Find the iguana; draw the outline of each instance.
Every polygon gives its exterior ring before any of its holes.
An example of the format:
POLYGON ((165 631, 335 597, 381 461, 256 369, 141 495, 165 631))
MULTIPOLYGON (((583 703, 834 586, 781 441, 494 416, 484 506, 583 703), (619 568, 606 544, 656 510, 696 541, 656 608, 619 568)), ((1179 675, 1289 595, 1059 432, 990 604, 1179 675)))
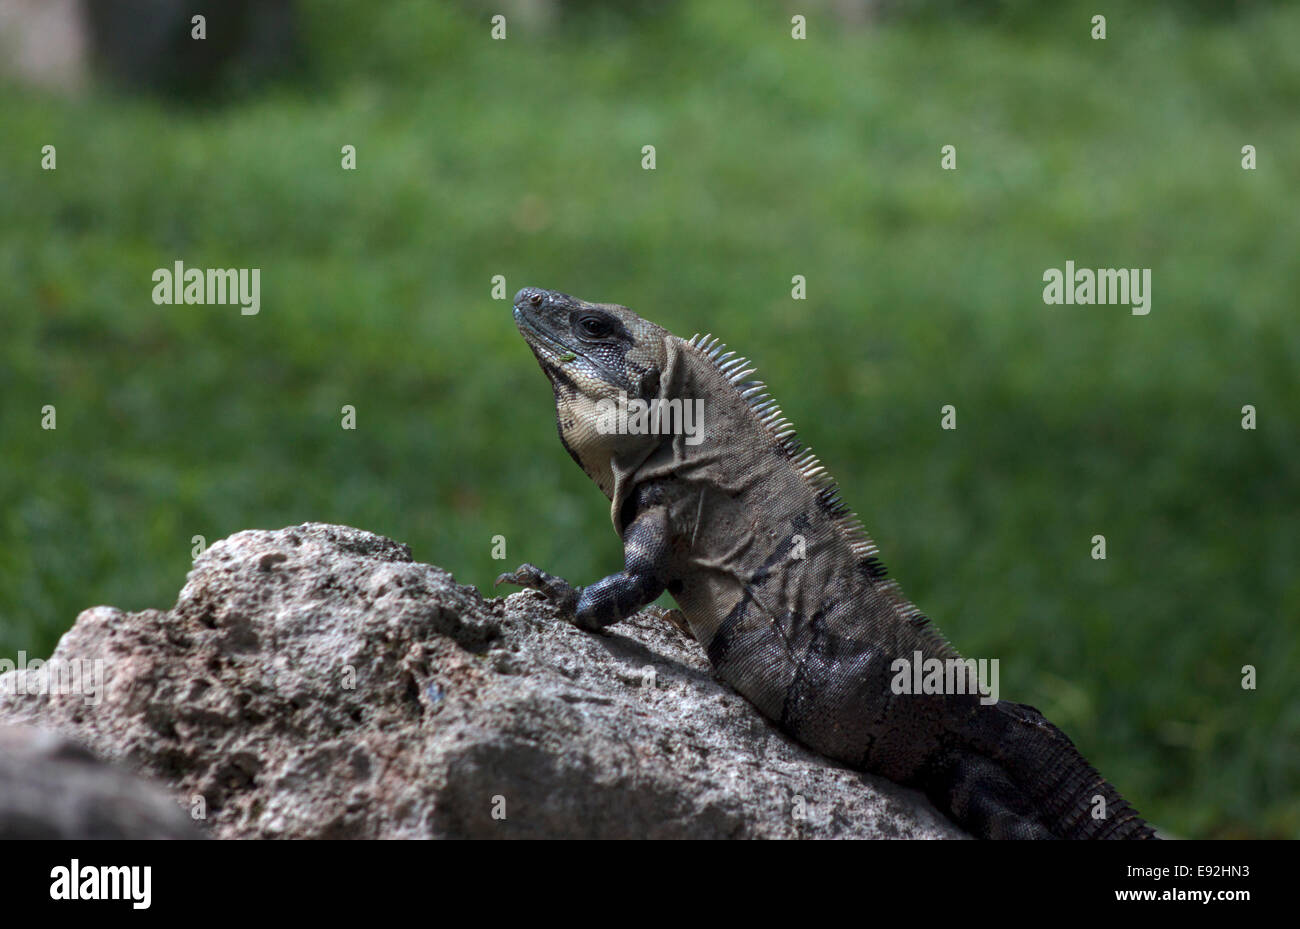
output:
POLYGON ((515 323, 553 386, 560 439, 568 452, 611 501, 611 518, 624 543, 624 569, 581 589, 528 563, 496 580, 540 590, 576 625, 592 632, 630 616, 668 590, 719 677, 797 741, 836 761, 919 789, 956 822, 976 836, 991 838, 1154 838, 1154 832, 1044 715, 1024 704, 982 701, 980 693, 898 693, 896 659, 961 659, 942 635, 886 575, 875 547, 814 455, 798 443, 793 430, 748 363, 709 336, 682 339, 620 305, 590 303, 559 292, 526 287, 514 297, 515 323), (694 437, 681 428, 664 433, 663 420, 683 426, 667 401, 703 402, 703 421, 694 437), (659 401, 660 429, 636 415, 638 401, 659 401), (610 410, 632 413, 619 428, 610 410))

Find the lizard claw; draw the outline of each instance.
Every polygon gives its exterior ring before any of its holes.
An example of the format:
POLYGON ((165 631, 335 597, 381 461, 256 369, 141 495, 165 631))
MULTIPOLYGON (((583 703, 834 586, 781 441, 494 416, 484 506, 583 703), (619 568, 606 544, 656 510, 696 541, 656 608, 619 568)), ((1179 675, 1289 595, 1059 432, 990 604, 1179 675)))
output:
POLYGON ((504 583, 529 588, 535 588, 540 584, 542 572, 534 566, 526 563, 514 571, 500 574, 494 582, 494 586, 499 586, 504 583))
POLYGON ((580 591, 563 579, 553 576, 531 564, 525 563, 515 571, 501 574, 496 580, 495 585, 507 583, 537 590, 550 600, 566 614, 573 614, 576 610, 580 591))

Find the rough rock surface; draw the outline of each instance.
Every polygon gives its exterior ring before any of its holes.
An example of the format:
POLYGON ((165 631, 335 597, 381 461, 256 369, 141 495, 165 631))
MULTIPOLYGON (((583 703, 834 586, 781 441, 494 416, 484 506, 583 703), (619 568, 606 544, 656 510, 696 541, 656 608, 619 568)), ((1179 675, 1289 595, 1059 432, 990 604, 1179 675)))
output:
POLYGON ((81 694, 47 694, 51 668, 16 670, 0 677, 0 723, 34 724, 79 740, 97 754, 168 784, 184 808, 206 810, 206 827, 217 837, 964 837, 917 792, 834 765, 783 737, 742 698, 713 679, 701 649, 650 610, 598 636, 561 621, 533 591, 488 601, 438 567, 415 563, 405 545, 353 528, 307 523, 278 531, 244 531, 215 544, 197 559, 174 609, 127 614, 105 606, 86 610, 59 643, 55 659, 104 659, 105 689, 92 706, 81 694))

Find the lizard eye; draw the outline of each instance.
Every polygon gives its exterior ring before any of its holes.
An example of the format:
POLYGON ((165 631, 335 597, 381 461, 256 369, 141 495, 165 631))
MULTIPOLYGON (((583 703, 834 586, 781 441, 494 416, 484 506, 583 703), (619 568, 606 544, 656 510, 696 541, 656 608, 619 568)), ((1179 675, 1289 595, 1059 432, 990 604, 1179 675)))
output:
POLYGON ((612 332, 612 328, 608 321, 598 316, 586 316, 578 319, 578 327, 582 335, 592 338, 600 338, 608 335, 612 332))

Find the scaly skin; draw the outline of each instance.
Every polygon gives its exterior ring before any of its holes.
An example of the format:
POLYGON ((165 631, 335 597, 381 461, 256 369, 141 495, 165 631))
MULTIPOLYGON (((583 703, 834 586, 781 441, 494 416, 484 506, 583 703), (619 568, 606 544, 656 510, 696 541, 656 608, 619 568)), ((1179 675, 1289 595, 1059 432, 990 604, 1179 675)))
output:
POLYGON ((744 362, 708 338, 685 341, 618 305, 588 303, 565 294, 526 287, 515 296, 515 323, 554 387, 559 435, 566 449, 611 501, 611 518, 624 543, 625 569, 580 589, 527 563, 497 580, 540 590, 578 627, 596 631, 631 615, 668 590, 719 676, 791 736, 828 757, 924 790, 936 805, 975 835, 991 838, 1152 838, 1154 832, 1076 751, 1069 739, 1032 707, 1006 702, 982 704, 978 693, 898 694, 891 685, 895 658, 959 659, 957 652, 886 576, 874 545, 839 498, 829 474, 793 437, 793 430, 744 362), (703 435, 618 434, 601 427, 602 404, 620 398, 704 403, 703 435))

